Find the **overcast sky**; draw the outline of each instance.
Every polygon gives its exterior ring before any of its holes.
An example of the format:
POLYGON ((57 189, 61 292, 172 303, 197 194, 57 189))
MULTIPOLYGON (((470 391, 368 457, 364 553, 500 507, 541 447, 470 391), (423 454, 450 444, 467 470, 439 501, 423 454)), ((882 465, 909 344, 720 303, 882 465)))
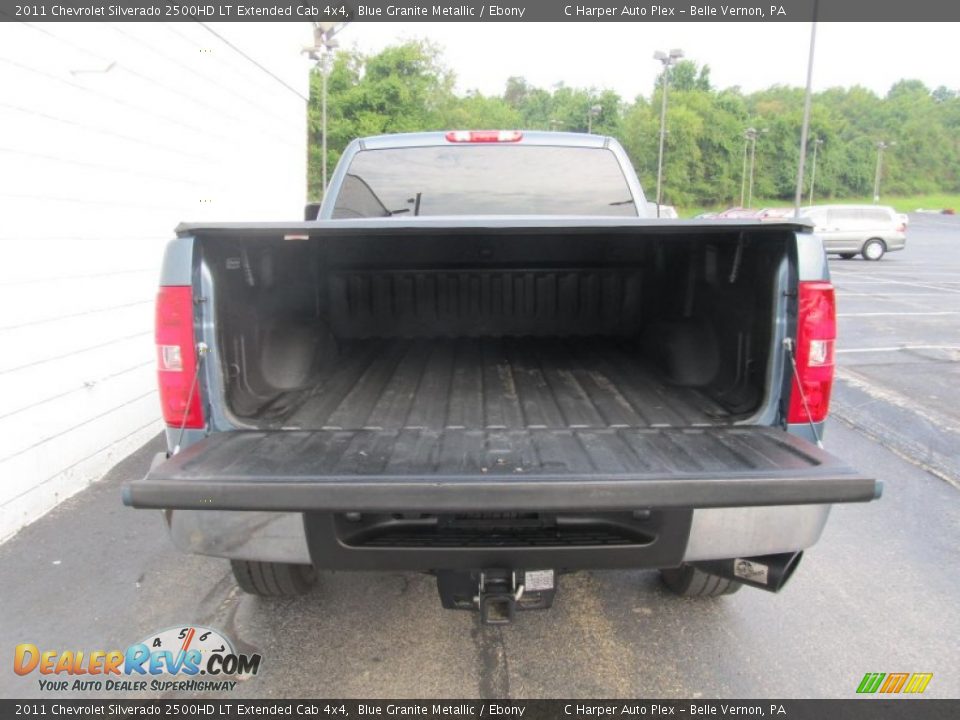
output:
MULTIPOLYGON (((477 89, 486 94, 501 94, 508 76, 519 74, 535 85, 548 88, 561 81, 576 87, 611 87, 628 101, 640 93, 648 95, 660 65, 651 58, 656 49, 682 48, 689 59, 710 66, 713 85, 721 88, 738 85, 748 92, 775 84, 805 85, 810 23, 590 23, 375 23, 363 21, 348 25, 339 37, 343 46, 373 52, 405 39, 430 39, 443 47, 445 62, 457 74, 459 91, 477 89)), ((895 81, 904 78, 918 78, 932 88, 941 85, 960 90, 960 38, 957 23, 819 23, 814 74, 814 89, 861 84, 883 95, 895 81)))

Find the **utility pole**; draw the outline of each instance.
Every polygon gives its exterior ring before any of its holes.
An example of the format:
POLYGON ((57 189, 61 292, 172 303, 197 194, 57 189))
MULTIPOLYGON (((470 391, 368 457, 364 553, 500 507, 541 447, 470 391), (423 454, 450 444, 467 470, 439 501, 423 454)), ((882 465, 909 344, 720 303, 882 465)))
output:
POLYGON ((766 127, 760 130, 750 127, 745 131, 744 136, 751 146, 747 206, 748 208, 752 207, 752 200, 756 150, 756 142, 759 135, 769 132, 766 127))
POLYGON ((602 106, 598 104, 591 106, 588 110, 588 115, 587 113, 588 121, 588 134, 592 134, 592 119, 598 116, 602 111, 602 106))
POLYGON ((795 217, 800 217, 800 206, 802 198, 802 190, 810 116, 812 100, 812 78, 815 50, 815 46, 817 26, 816 22, 819 0, 814 0, 808 62, 803 119, 795 195, 795 204, 794 213, 795 217))
POLYGON ((326 193, 328 175, 327 171, 328 156, 327 145, 327 100, 328 94, 327 90, 330 65, 330 51, 324 53, 321 57, 322 93, 322 187, 324 197, 326 193))
POLYGON ((896 145, 896 142, 877 141, 876 145, 877 149, 877 159, 875 175, 874 192, 874 196, 873 200, 875 204, 879 203, 880 197, 880 186, 882 171, 882 158, 884 150, 896 145))
POLYGON ((333 38, 339 32, 349 23, 346 22, 314 22, 314 44, 302 50, 315 62, 321 74, 322 89, 321 108, 322 142, 322 192, 326 193, 328 176, 327 169, 327 96, 328 76, 331 69, 333 51, 339 46, 339 42, 333 38))
POLYGON ((747 162, 749 139, 745 133, 744 138, 743 163, 741 187, 741 193, 739 207, 743 208, 745 203, 747 168, 747 162))
POLYGON ((676 64, 685 55, 681 49, 671 49, 668 54, 661 51, 655 51, 653 58, 661 62, 663 66, 663 81, 658 161, 656 198, 657 210, 657 217, 660 218, 660 209, 662 202, 662 181, 664 150, 666 127, 667 97, 669 74, 669 68, 676 64))
POLYGON ((810 185, 808 205, 812 206, 813 202, 815 181, 817 164, 817 154, 819 146, 823 144, 823 139, 819 138, 813 138, 813 157, 811 173, 811 180, 810 185))

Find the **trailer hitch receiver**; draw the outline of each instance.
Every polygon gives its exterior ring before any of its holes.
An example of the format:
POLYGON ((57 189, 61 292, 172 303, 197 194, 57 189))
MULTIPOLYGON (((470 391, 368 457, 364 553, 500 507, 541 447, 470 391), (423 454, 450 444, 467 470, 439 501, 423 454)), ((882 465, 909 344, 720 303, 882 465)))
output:
POLYGON ((526 571, 502 569, 485 569, 477 571, 458 571, 446 570, 437 572, 438 589, 443 607, 450 609, 462 609, 479 610, 482 624, 499 625, 512 623, 517 610, 544 609, 551 606, 556 590, 555 570, 526 571))
POLYGON ((476 600, 480 613, 482 623, 494 625, 507 624, 512 623, 515 613, 517 600, 522 597, 524 590, 523 584, 516 586, 516 572, 511 573, 505 578, 503 573, 490 573, 490 578, 485 571, 480 573, 478 594, 476 600))

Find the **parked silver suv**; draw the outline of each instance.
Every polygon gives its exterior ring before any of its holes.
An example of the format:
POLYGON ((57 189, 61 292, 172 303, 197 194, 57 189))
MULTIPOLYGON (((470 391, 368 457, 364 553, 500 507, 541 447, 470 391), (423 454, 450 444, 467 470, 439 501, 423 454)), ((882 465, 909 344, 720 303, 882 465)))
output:
POLYGON ((906 225, 892 207, 878 205, 822 205, 807 208, 803 213, 815 224, 815 231, 822 239, 827 254, 836 254, 845 259, 849 259, 860 253, 866 260, 877 261, 887 252, 905 249, 906 225))

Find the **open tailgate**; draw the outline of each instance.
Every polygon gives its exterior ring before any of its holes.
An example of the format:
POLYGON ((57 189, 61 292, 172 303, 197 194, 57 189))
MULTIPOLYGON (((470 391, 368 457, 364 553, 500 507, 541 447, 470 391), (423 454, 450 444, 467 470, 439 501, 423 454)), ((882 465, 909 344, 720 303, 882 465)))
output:
POLYGON ((344 430, 255 432, 241 431, 214 434, 150 470, 147 476, 124 487, 124 503, 135 507, 150 508, 297 511, 387 512, 416 510, 430 512, 540 510, 609 510, 656 507, 719 507, 858 502, 879 498, 880 483, 861 475, 811 443, 776 428, 756 427, 644 428, 485 430, 456 429, 344 430))

